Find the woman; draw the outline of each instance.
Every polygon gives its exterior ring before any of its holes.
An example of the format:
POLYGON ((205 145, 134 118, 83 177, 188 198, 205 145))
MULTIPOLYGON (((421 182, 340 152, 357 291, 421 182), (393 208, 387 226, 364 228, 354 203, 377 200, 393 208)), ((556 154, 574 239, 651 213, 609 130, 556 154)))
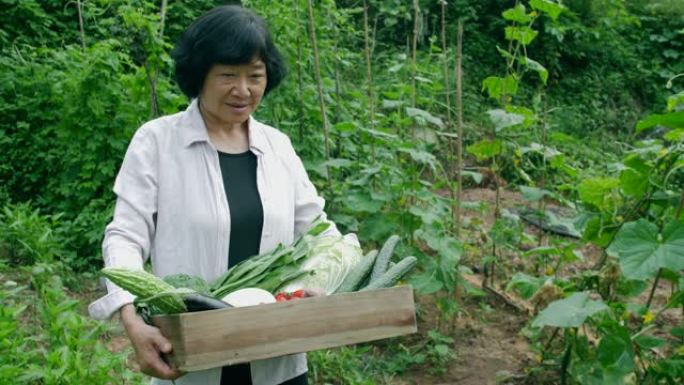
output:
MULTIPOLYGON (((104 265, 142 269, 144 260, 151 256, 153 273, 160 276, 183 272, 213 281, 231 266, 250 256, 269 251, 280 243, 289 244, 323 213, 324 201, 317 194, 287 136, 275 129, 254 120, 251 116, 264 96, 277 86, 285 75, 284 63, 261 18, 238 6, 223 6, 205 13, 185 31, 172 54, 176 67, 176 79, 181 89, 192 101, 185 111, 148 122, 138 129, 130 144, 114 186, 117 199, 113 220, 106 228, 103 246, 104 265)), ((184 374, 172 368, 162 360, 161 354, 170 352, 172 347, 156 328, 145 324, 135 312, 132 295, 108 282, 108 295, 91 304, 89 311, 97 318, 107 318, 118 311, 133 346, 142 371, 154 377, 153 384, 165 384, 176 378, 177 385, 244 385, 307 384, 305 354, 299 354, 253 362, 248 364, 184 374)), ((332 225, 329 234, 340 234, 332 225)))

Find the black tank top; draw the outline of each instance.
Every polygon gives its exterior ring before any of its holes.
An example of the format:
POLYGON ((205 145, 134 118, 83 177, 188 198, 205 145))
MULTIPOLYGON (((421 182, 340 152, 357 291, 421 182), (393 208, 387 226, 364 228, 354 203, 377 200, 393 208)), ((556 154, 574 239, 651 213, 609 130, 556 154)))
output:
MULTIPOLYGON (((250 257, 258 254, 259 250, 263 224, 263 209, 257 187, 256 177, 257 161, 255 154, 249 151, 238 154, 223 153, 219 151, 219 158, 225 191, 229 206, 231 227, 228 260, 229 268, 250 257)), ((222 367, 221 385, 251 385, 251 371, 249 363, 222 367)))

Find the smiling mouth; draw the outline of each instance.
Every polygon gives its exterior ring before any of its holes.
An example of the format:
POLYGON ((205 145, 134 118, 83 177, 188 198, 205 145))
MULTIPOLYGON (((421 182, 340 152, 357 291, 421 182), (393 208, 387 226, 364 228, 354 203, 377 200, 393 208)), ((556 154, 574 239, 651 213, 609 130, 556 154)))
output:
POLYGON ((236 104, 226 103, 227 106, 237 109, 243 109, 248 107, 248 104, 236 104))

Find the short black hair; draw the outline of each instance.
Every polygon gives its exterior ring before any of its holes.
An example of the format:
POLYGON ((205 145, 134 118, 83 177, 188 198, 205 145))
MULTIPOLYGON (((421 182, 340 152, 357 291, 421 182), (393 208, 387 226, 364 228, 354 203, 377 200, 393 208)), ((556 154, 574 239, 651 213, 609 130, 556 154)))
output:
POLYGON ((200 94, 206 76, 211 67, 216 64, 234 65, 249 64, 256 56, 263 61, 266 67, 267 82, 265 95, 277 86, 285 76, 287 71, 283 57, 273 42, 264 20, 253 12, 238 5, 227 5, 214 8, 201 16, 183 33, 171 54, 175 64, 175 78, 183 93, 189 98, 195 98, 200 94))

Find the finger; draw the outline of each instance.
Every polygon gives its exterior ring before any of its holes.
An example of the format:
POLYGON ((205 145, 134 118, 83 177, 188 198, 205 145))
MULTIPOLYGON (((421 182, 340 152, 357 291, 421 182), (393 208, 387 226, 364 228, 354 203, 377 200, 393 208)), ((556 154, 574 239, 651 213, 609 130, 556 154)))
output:
POLYGON ((156 348, 159 352, 168 354, 169 353, 173 350, 172 345, 169 340, 164 337, 161 333, 157 333, 154 338, 153 342, 156 348))
POLYGON ((167 380, 175 379, 181 376, 182 374, 180 371, 170 366, 162 360, 160 356, 157 356, 157 358, 148 362, 148 369, 147 373, 155 377, 162 379, 169 379, 167 380))

